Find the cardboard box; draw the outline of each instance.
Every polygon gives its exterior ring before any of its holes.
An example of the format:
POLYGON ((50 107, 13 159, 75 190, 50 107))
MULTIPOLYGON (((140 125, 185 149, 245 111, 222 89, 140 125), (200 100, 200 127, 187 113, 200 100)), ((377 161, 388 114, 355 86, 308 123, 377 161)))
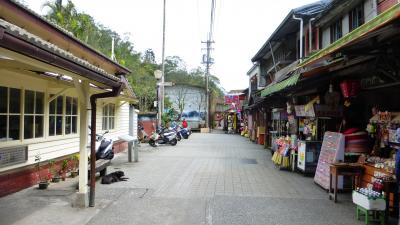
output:
POLYGON ((201 128, 200 132, 203 133, 210 133, 210 129, 208 128, 201 128))

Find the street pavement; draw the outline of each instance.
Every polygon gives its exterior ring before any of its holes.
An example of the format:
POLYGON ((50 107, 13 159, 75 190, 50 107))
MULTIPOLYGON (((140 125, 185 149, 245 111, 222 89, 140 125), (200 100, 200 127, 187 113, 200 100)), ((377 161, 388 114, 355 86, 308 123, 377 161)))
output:
POLYGON ((181 225, 201 224, 206 225, 298 225, 348 225, 365 223, 355 220, 355 209, 349 194, 339 194, 339 203, 328 200, 327 192, 315 184, 312 178, 275 168, 271 161, 270 152, 238 135, 194 133, 189 140, 183 140, 176 146, 160 146, 154 149, 146 144, 141 144, 138 163, 127 163, 127 153, 118 154, 112 162, 109 172, 116 170, 123 170, 130 180, 103 186, 98 180, 96 187, 96 207, 84 209, 74 208, 71 204, 75 196, 76 178, 57 184, 51 184, 49 189, 44 191, 31 188, 0 199, 0 224, 78 224, 127 224, 150 225, 156 224, 181 225))

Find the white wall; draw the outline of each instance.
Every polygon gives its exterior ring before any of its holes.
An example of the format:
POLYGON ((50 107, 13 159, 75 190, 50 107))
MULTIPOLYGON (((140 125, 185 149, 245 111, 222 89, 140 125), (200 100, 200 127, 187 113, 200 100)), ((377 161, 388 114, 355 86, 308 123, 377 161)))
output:
MULTIPOLYGON (((44 126, 43 128, 44 132, 43 137, 32 139, 0 142, 0 148, 4 148, 16 146, 28 146, 28 159, 26 162, 6 167, 0 168, 0 172, 24 166, 30 165, 35 163, 35 156, 40 153, 42 161, 43 161, 75 153, 79 151, 79 134, 72 134, 53 136, 48 136, 49 118, 47 113, 49 105, 48 102, 49 94, 56 94, 65 87, 60 86, 56 83, 35 77, 11 71, 0 69, 0 86, 11 87, 21 89, 26 89, 38 91, 45 93, 45 102, 44 107, 45 111, 44 120, 44 126)), ((71 88, 63 94, 67 96, 77 97, 75 89, 71 88)), ((79 121, 78 123, 77 131, 79 132, 79 121)), ((78 122, 79 120, 79 114, 78 116, 78 122)))
MULTIPOLYGON (((376 0, 365 0, 364 3, 364 14, 365 22, 367 22, 377 16, 376 0)), ((323 30, 322 35, 322 48, 323 48, 327 47, 330 43, 330 27, 328 27, 323 30)), ((349 27, 349 15, 347 12, 343 17, 342 24, 342 28, 343 36, 349 33, 350 32, 349 27)))
POLYGON ((372 19, 377 16, 377 10, 376 1, 378 0, 365 0, 364 5, 364 12, 365 22, 367 22, 371 20, 372 19))
POLYGON ((342 36, 347 35, 345 34, 349 33, 350 29, 349 24, 349 15, 347 12, 347 14, 343 16, 342 23, 342 36))
POLYGON ((104 137, 113 139, 114 141, 118 140, 119 135, 120 136, 129 134, 129 104, 126 102, 122 102, 113 98, 115 99, 105 100, 99 100, 97 104, 97 109, 96 113, 97 117, 96 122, 96 129, 99 134, 104 132, 104 130, 102 130, 102 109, 103 105, 107 103, 111 103, 115 104, 116 109, 115 112, 116 117, 115 118, 115 128, 111 130, 109 130, 109 133, 104 137))
MULTIPOLYGON (((35 156, 40 153, 42 161, 43 161, 79 152, 79 116, 78 114, 77 130, 77 134, 53 136, 48 136, 48 113, 47 115, 49 105, 46 101, 50 93, 57 93, 64 88, 55 83, 27 75, 8 71, 0 68, 0 86, 12 87, 22 89, 22 88, 33 90, 40 91, 45 93, 45 100, 44 133, 44 137, 35 139, 0 142, 0 149, 2 148, 16 146, 28 146, 28 159, 26 162, 6 167, 0 168, 0 172, 25 166, 30 165, 35 163, 35 156)), ((115 129, 111 130, 107 137, 118 141, 118 136, 129 134, 129 104, 120 101, 115 98, 106 101, 113 101, 116 105, 116 110, 115 129)), ((101 132, 102 126, 102 104, 105 102, 99 99, 97 109, 97 124, 96 124, 98 132, 101 132)), ((65 95, 70 96, 77 97, 75 89, 71 88, 66 91, 65 95)))
POLYGON ((192 112, 203 113, 205 112, 206 104, 205 92, 204 88, 196 87, 185 85, 176 85, 169 87, 165 87, 165 95, 169 97, 170 101, 172 102, 172 106, 175 110, 179 112, 178 99, 183 97, 184 95, 185 101, 184 107, 183 111, 183 114, 192 112))
POLYGON ((329 44, 330 46, 330 27, 328 27, 324 29, 322 33, 322 48, 324 48, 328 46, 329 44))

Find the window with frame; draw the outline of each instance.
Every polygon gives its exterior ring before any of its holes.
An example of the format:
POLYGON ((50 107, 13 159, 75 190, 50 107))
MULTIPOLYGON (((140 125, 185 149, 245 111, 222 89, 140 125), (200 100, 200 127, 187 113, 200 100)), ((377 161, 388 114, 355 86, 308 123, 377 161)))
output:
POLYGON ((349 30, 351 31, 362 25, 364 22, 364 12, 363 3, 361 3, 361 4, 352 9, 349 13, 349 30))
POLYGON ((24 139, 28 139, 37 138, 43 137, 44 121, 44 93, 42 92, 27 90, 25 90, 24 95, 24 133, 24 139))
POLYGON ((333 23, 330 27, 330 39, 331 43, 332 43, 336 41, 342 37, 342 18, 340 18, 340 19, 333 23))
POLYGON ((78 106, 78 102, 77 98, 67 96, 65 101, 66 103, 65 122, 65 134, 76 134, 77 132, 77 128, 78 106))
MULTIPOLYGON (((62 135, 63 119, 63 114, 64 98, 63 96, 59 96, 52 100, 49 104, 49 136, 51 136, 62 135)), ((50 95, 51 98, 55 95, 50 95)))
POLYGON ((115 104, 109 103, 103 106, 102 121, 102 130, 111 130, 115 128, 115 104))
POLYGON ((20 139, 21 107, 21 90, 16 88, 12 88, 0 86, 0 142, 16 140, 20 139))

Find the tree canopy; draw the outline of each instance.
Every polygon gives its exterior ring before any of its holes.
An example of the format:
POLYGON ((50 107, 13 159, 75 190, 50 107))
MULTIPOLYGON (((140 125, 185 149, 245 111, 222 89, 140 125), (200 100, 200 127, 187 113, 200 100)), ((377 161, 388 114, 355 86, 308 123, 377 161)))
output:
MULTIPOLYGON (((103 54, 111 57, 111 45, 113 37, 114 39, 114 52, 117 62, 131 70, 133 72, 128 75, 128 79, 131 83, 134 91, 139 100, 139 110, 145 112, 154 110, 153 102, 156 100, 156 80, 154 76, 154 71, 162 66, 156 62, 153 50, 149 48, 143 53, 135 51, 134 44, 130 41, 128 36, 121 36, 114 31, 96 22, 93 17, 83 12, 79 12, 71 0, 64 1, 62 0, 53 0, 45 3, 42 7, 48 9, 44 16, 52 22, 72 33, 74 36, 103 54)), ((204 71, 199 67, 195 69, 188 71, 185 63, 179 56, 170 56, 165 58, 165 80, 178 84, 185 84, 203 87, 205 86, 205 80, 204 71)), ((219 81, 215 76, 209 76, 211 94, 215 96, 221 96, 222 92, 217 85, 219 81)))

